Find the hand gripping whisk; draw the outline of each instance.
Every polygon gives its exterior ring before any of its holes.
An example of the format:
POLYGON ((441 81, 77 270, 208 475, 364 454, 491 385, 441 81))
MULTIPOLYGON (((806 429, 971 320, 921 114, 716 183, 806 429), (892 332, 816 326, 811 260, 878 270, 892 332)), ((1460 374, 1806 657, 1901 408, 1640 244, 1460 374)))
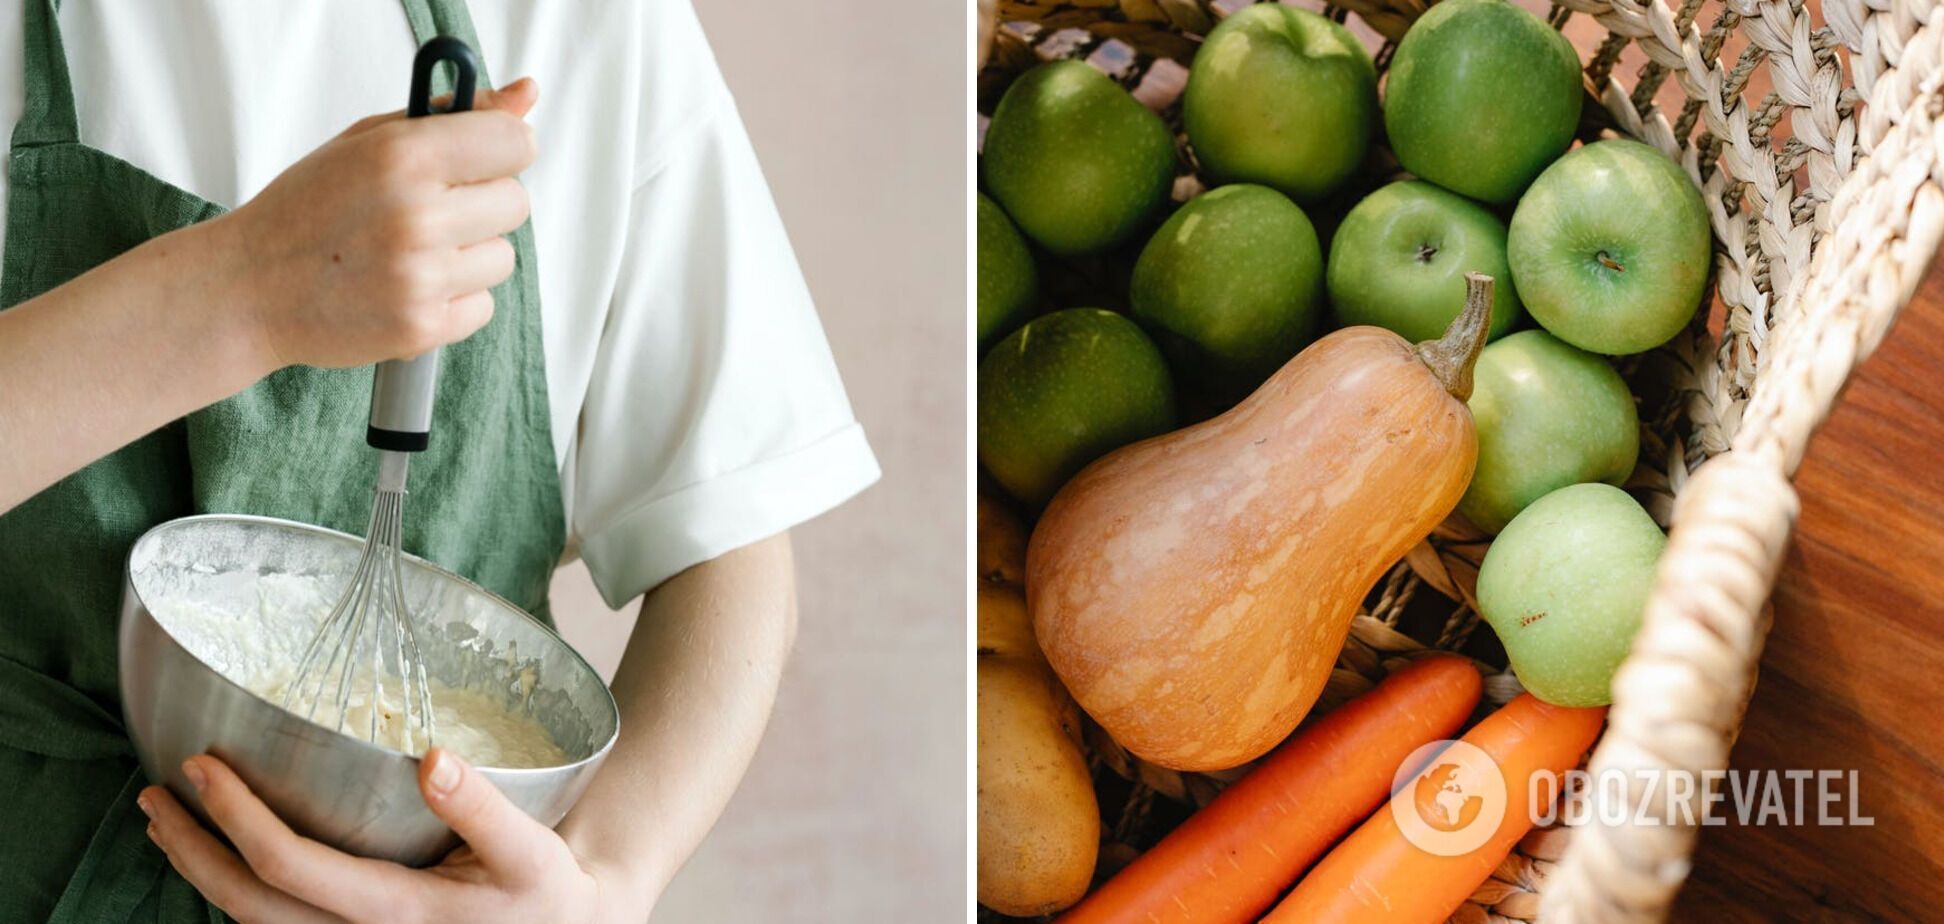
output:
MULTIPOLYGON (((411 454, 427 448, 440 351, 435 349, 416 358, 380 362, 374 371, 367 442, 380 452, 378 478, 364 548, 348 586, 308 644, 281 702, 284 709, 344 732, 356 708, 368 709, 365 736, 415 755, 432 746, 435 730, 426 672, 411 614, 404 604, 400 562, 406 484, 411 454), (335 709, 318 716, 320 706, 328 701, 335 709)), ((415 118, 432 114, 430 91, 432 71, 440 61, 450 61, 456 76, 450 112, 472 108, 478 64, 472 49, 457 39, 441 36, 426 42, 415 57, 407 114, 415 118)))

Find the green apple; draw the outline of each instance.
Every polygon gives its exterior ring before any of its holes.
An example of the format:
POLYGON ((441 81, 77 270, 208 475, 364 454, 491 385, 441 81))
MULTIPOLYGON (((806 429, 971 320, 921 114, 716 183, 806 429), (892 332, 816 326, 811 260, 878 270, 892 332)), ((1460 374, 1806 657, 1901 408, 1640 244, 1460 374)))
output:
POLYGON ((1523 313, 1506 256, 1506 226, 1481 205, 1424 181, 1403 181, 1384 186, 1358 203, 1337 228, 1328 259, 1327 288, 1336 317, 1342 325, 1371 325, 1387 328, 1414 342, 1438 339, 1465 306, 1466 272, 1486 273, 1495 279, 1490 337, 1500 337, 1516 325, 1523 313))
POLYGON ((1313 12, 1280 4, 1259 4, 1243 7, 1214 28, 1196 53, 1183 96, 1183 123, 1204 174, 1218 182, 1253 182, 1269 185, 1302 202, 1319 201, 1352 176, 1363 161, 1379 117, 1376 70, 1369 55, 1347 28, 1313 12))
POLYGON ((1474 389, 1468 403, 1477 431, 1478 457, 1472 480, 1457 509, 1484 531, 1498 534, 1525 507, 1560 487, 1597 481, 1618 487, 1633 472, 1638 456, 1638 419, 1634 401, 1624 381, 1606 359, 1565 344, 1542 330, 1527 330, 1486 346, 1474 367, 1474 389))
POLYGON ((1026 235, 1056 254, 1077 255, 1107 250, 1143 230, 1169 197, 1177 161, 1173 136, 1162 120, 1105 75, 1082 61, 1066 60, 1042 64, 1017 78, 1001 99, 988 125, 982 153, 982 171, 987 189, 1026 235))
POLYGON ((1166 221, 1142 250, 1133 273, 1129 292, 1133 316, 1153 335, 1185 386, 1221 401, 1244 396, 1296 354, 1310 340, 1323 304, 1322 263, 1317 237, 1303 210, 1278 191, 1249 183, 1216 188, 1191 200, 1166 221))
POLYGON ((1513 670, 1528 691, 1543 701, 1568 708, 1610 704, 1610 683, 1638 628, 1665 537, 1650 516, 1626 492, 1606 484, 1577 484, 1554 491, 1523 510, 1492 543, 1480 567, 1476 590, 1482 616, 1491 625, 1505 647, 1513 670))
POLYGON ((1403 166, 1413 174, 1470 197, 1492 203, 1509 203, 1569 146, 1576 130, 1584 94, 1576 52, 1564 36, 1528 11, 1503 0, 1445 0, 1431 7, 1406 33, 1391 61, 1385 90, 1384 120, 1391 145, 1403 166))
POLYGON ((1031 312, 1037 293, 1037 271, 1031 254, 1016 228, 998 205, 982 193, 977 195, 977 342, 981 355, 992 343, 1024 322, 1031 312))
POLYGON ((1065 481, 1094 459, 1120 446, 1167 431, 1176 423, 1173 383, 1163 356, 1139 326, 1124 316, 1102 309, 1067 309, 1036 318, 1000 342, 984 358, 978 369, 977 442, 979 459, 1003 488, 1034 508, 1044 505, 1065 481))
POLYGON ((1582 147, 1550 166, 1520 200, 1509 227, 1508 254, 1516 284, 1529 313, 1547 330, 1575 347, 1611 355, 1638 353, 1664 344, 1689 322, 1701 305, 1710 262, 1710 229, 1707 211, 1698 190, 1679 166, 1656 149, 1632 140, 1607 140, 1582 147))

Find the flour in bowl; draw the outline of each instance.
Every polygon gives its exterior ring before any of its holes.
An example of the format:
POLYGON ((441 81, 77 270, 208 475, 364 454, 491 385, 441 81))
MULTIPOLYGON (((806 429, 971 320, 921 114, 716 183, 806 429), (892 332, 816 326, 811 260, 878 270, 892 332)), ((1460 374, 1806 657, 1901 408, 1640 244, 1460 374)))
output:
MULTIPOLYGON (((339 590, 314 577, 272 574, 240 576, 254 582, 254 593, 226 594, 224 603, 168 596, 154 601, 152 612, 194 651, 227 677, 271 703, 282 705, 312 633, 328 614, 339 590)), ((479 767, 528 768, 559 766, 569 761, 535 718, 509 708, 501 699, 480 690, 451 687, 433 679, 427 683, 433 707, 433 742, 479 767)), ((427 745, 421 728, 406 728, 402 688, 394 671, 387 669, 375 705, 372 698, 370 649, 361 650, 359 666, 351 675, 342 730, 347 734, 418 756, 427 745)), ((290 711, 326 727, 338 728, 338 678, 345 673, 342 662, 329 673, 315 666, 305 688, 292 698, 290 711), (328 673, 332 683, 316 692, 318 674, 328 673)))

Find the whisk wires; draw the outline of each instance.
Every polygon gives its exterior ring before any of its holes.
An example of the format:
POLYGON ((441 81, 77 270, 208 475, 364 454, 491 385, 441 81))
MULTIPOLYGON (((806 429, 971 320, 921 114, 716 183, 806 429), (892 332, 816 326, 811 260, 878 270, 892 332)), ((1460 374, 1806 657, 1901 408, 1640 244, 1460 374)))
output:
POLYGON ((433 743, 434 723, 427 675, 412 622, 404 601, 401 556, 406 473, 409 457, 402 453, 382 453, 379 481, 362 551, 347 588, 308 643, 281 705, 288 711, 303 713, 308 720, 326 725, 333 718, 328 712, 319 723, 317 714, 328 689, 335 706, 335 730, 343 732, 350 717, 352 695, 358 687, 359 665, 363 661, 369 710, 368 740, 379 741, 387 678, 397 677, 401 750, 419 754, 415 732, 422 729, 426 749, 433 743), (392 649, 391 668, 386 666, 385 649, 388 640, 392 649))

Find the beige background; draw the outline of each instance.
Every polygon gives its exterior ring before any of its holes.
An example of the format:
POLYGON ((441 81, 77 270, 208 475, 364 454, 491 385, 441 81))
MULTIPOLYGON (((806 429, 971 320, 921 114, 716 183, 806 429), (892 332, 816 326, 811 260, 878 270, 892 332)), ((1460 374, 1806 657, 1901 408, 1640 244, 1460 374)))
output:
MULTIPOLYGON (((794 532, 801 594, 801 633, 771 723, 751 771, 721 822, 657 908, 655 922, 899 922, 960 920, 965 908, 965 319, 964 5, 950 2, 739 3, 693 0, 743 114, 818 306, 855 408, 884 470, 884 479, 856 500, 794 532)), ((554 611, 564 634, 605 672, 613 670, 634 615, 608 612, 578 565, 561 571, 554 582, 554 611)))

